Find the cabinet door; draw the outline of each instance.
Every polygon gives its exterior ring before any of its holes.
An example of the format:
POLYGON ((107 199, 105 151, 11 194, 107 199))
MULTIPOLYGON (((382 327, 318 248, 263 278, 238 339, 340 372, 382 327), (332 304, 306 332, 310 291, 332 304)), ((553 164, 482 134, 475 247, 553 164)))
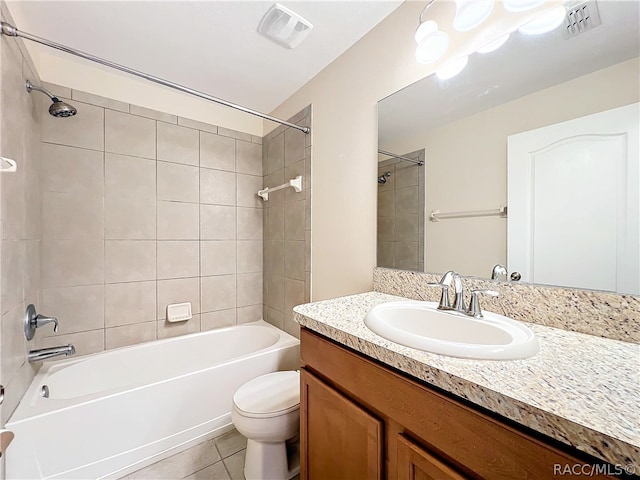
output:
POLYGON ((399 434, 397 448, 397 462, 398 480, 462 480, 467 478, 443 462, 402 435, 399 434))
POLYGON ((345 397, 307 371, 301 369, 301 470, 304 480, 349 480, 360 479, 374 480, 382 478, 383 451, 383 423, 355 403, 345 397))

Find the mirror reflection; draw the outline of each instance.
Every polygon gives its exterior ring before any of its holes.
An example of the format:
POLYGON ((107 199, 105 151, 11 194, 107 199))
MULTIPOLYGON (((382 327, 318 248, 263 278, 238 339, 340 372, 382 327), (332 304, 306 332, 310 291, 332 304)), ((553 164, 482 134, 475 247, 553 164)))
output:
POLYGON ((433 74, 378 102, 379 124, 379 151, 378 188, 378 266, 439 272, 454 269, 465 275, 517 279, 526 282, 638 294, 640 290, 640 270, 638 132, 640 85, 638 2, 602 1, 597 3, 601 24, 573 36, 561 27, 545 35, 529 36, 515 32, 498 51, 471 55, 464 71, 445 81, 433 74), (397 157, 424 159, 424 166, 397 157), (495 264, 505 266, 504 270, 493 271, 495 264))

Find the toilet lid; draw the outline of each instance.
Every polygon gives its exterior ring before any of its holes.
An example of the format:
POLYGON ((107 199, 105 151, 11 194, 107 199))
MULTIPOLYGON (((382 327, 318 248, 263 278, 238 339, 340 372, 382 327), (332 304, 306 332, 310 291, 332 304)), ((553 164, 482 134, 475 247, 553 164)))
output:
POLYGON ((248 417, 267 417, 280 415, 299 407, 300 397, 299 371, 281 371, 260 376, 249 381, 240 387, 233 396, 233 400, 235 407, 248 417))

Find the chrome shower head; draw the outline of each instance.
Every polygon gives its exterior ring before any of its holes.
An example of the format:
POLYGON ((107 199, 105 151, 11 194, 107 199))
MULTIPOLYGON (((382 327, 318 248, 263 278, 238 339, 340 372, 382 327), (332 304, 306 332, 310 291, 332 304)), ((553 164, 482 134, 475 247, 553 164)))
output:
POLYGON ((66 117, 73 116, 77 114, 77 109, 49 93, 46 89, 33 85, 28 79, 26 82, 26 90, 30 93, 34 90, 39 91, 47 95, 51 99, 53 103, 49 108, 49 112, 52 116, 57 117, 66 117))
POLYGON ((386 184, 387 180, 387 178, 391 176, 391 172, 388 171, 383 174, 379 176, 377 180, 379 184, 386 184))

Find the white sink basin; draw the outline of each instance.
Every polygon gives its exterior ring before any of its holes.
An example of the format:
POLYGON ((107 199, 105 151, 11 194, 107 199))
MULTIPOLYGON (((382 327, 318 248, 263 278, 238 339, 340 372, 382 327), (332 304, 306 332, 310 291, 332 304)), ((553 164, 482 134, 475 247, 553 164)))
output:
POLYGON ((375 333, 382 337, 402 345, 434 353, 465 358, 503 360, 528 358, 536 354, 539 348, 537 337, 531 330, 518 321, 491 312, 483 311, 484 318, 479 319, 462 314, 437 310, 437 303, 417 301, 399 301, 381 304, 375 307, 365 317, 365 325, 375 333))

